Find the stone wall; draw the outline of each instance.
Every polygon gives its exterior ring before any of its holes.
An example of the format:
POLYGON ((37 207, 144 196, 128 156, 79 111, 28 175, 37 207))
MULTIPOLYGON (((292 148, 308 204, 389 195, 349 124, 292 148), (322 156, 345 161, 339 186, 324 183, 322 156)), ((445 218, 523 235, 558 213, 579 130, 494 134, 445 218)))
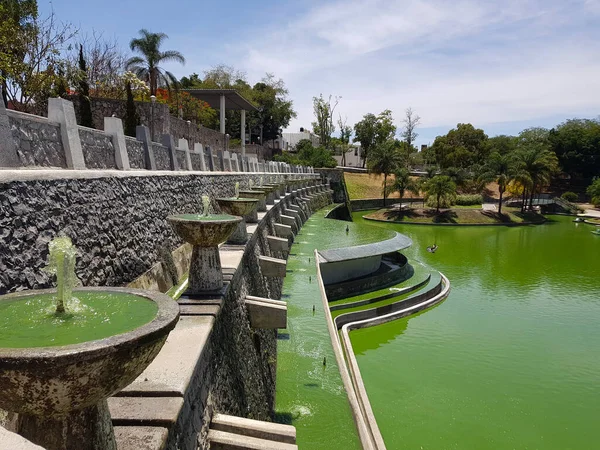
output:
POLYGON ((259 176, 247 174, 218 175, 214 174, 195 175, 182 173, 134 172, 129 173, 112 171, 111 176, 91 175, 85 171, 60 172, 61 179, 51 179, 45 171, 35 171, 34 175, 25 180, 16 170, 0 175, 0 294, 25 289, 47 288, 53 284, 43 269, 46 263, 48 242, 57 235, 64 234, 70 237, 79 250, 76 273, 84 286, 120 285, 130 281, 143 273, 158 259, 157 246, 166 241, 172 249, 181 244, 165 221, 166 216, 173 213, 190 213, 201 211, 201 194, 207 194, 213 197, 226 197, 234 195, 234 182, 239 181, 242 188, 247 186, 250 178, 258 185, 259 176))
POLYGON ((321 180, 329 179, 331 189, 334 191, 333 198, 334 203, 345 203, 349 200, 349 196, 348 196, 342 169, 335 168, 331 169, 327 168, 320 168, 314 170, 321 175, 321 180))
POLYGON ((11 134, 22 166, 41 166, 67 168, 62 142, 59 125, 48 121, 46 118, 24 113, 13 111, 7 111, 11 134))
POLYGON ((130 165, 131 169, 145 169, 146 167, 145 162, 144 147, 142 143, 133 138, 126 136, 125 139, 126 147, 130 165))
POLYGON ((170 153, 169 149, 165 146, 159 143, 153 142, 152 147, 156 164, 156 170, 171 170, 171 166, 170 153))
POLYGON ((80 126, 78 130, 85 162, 87 168, 92 169, 109 169, 116 168, 115 155, 115 149, 111 137, 100 131, 85 127, 80 126))

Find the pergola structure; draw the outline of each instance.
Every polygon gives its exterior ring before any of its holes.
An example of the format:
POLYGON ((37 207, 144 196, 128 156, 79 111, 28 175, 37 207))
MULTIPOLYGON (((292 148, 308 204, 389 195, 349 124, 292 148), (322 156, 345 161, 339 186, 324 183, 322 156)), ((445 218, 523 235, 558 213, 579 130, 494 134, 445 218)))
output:
POLYGON ((187 89, 183 91, 187 92, 194 97, 207 103, 211 108, 220 110, 220 132, 225 134, 225 110, 241 110, 241 136, 242 156, 245 156, 245 145, 246 111, 257 111, 256 107, 243 97, 234 89, 187 89))

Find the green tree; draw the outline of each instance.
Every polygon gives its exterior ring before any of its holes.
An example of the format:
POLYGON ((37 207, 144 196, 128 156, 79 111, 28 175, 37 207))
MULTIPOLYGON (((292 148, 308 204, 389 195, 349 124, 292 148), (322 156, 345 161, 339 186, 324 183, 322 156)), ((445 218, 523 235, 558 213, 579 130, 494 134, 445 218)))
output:
POLYGON ((126 108, 124 120, 124 132, 126 136, 136 137, 136 128, 140 123, 140 119, 136 109, 133 95, 131 87, 131 83, 128 82, 126 85, 126 108))
POLYGON ((312 124, 314 133, 318 135, 320 139, 320 145, 328 149, 331 147, 331 136, 335 130, 335 126, 333 120, 335 109, 339 103, 340 97, 333 97, 330 95, 327 101, 321 93, 319 97, 313 97, 313 112, 316 120, 312 124))
POLYGON ((168 37, 165 33, 152 33, 145 29, 141 29, 139 33, 141 37, 130 40, 130 49, 141 54, 141 56, 135 56, 130 58, 126 64, 127 70, 130 70, 137 74, 140 78, 149 83, 151 95, 156 95, 156 91, 159 85, 165 85, 169 90, 171 86, 177 86, 178 82, 172 73, 161 68, 159 65, 163 63, 173 61, 185 64, 185 58, 179 51, 171 50, 161 51, 160 47, 168 37))
POLYGON ((551 178, 558 170, 558 160, 555 153, 550 150, 550 143, 548 137, 548 130, 541 128, 531 128, 522 131, 519 135, 515 161, 515 180, 519 182, 524 188, 523 197, 523 211, 526 207, 527 201, 527 193, 529 196, 529 206, 532 207, 534 194, 550 182, 551 178))
POLYGON ((350 139, 353 131, 351 126, 347 125, 347 118, 343 120, 340 113, 338 120, 338 126, 340 130, 340 138, 339 138, 341 154, 342 158, 341 159, 341 165, 344 166, 346 165, 346 154, 349 148, 350 139))
POLYGON ((40 18, 37 13, 37 3, 17 0, 5 0, 0 3, 0 78, 5 106, 9 101, 18 111, 38 112, 45 109, 48 97, 55 95, 60 83, 60 76, 65 73, 67 64, 62 55, 67 45, 76 33, 71 24, 59 22, 52 11, 48 16, 40 18))
POLYGON ((572 179, 588 181, 600 173, 600 120, 576 119, 570 119, 550 130, 548 137, 551 148, 556 154, 562 170, 569 174, 572 179))
POLYGON ((470 124, 458 124, 456 128, 451 130, 444 136, 438 136, 431 147, 431 151, 435 156, 436 162, 441 168, 456 167, 466 169, 475 164, 483 164, 489 152, 489 147, 485 144, 488 138, 484 131, 476 128, 470 124))
POLYGON ((502 135, 498 135, 488 139, 485 144, 487 148, 486 152, 490 155, 495 152, 502 155, 511 153, 515 151, 517 147, 518 139, 514 136, 502 135))
POLYGON ((315 167, 336 167, 337 162, 333 157, 331 151, 321 146, 317 147, 313 146, 310 140, 304 139, 299 141, 296 147, 297 152, 295 156, 289 152, 285 152, 281 155, 277 155, 273 158, 277 161, 281 161, 293 164, 309 165, 315 167))
POLYGON ((414 193, 418 193, 419 189, 417 183, 411 179, 409 170, 403 167, 401 167, 395 171, 395 179, 391 186, 391 190, 399 193, 400 201, 400 205, 404 197, 405 192, 408 191, 414 193))
POLYGON ((83 53, 83 45, 80 44, 79 59, 79 88, 78 93, 81 125, 88 127, 93 128, 93 121, 89 88, 86 64, 83 53))
POLYGON ((482 182, 495 182, 498 184, 499 200, 499 213, 502 214, 502 206, 503 196, 506 190, 507 185, 515 177, 515 167, 513 154, 508 153, 502 154, 498 152, 495 152, 490 155, 483 168, 483 172, 479 177, 482 182))
POLYGON ((385 110, 377 116, 370 113, 366 114, 361 121, 357 122, 354 126, 355 136, 353 142, 360 142, 363 161, 363 168, 368 158, 370 151, 377 146, 382 144, 388 140, 393 138, 396 132, 396 128, 393 123, 392 112, 389 110, 385 110))
POLYGON ((388 186, 387 179, 389 175, 393 173, 401 166, 402 162, 401 156, 399 152, 397 140, 389 139, 388 140, 372 148, 367 164, 370 173, 380 174, 384 175, 382 190, 383 196, 383 204, 386 205, 386 200, 390 187, 388 186))
POLYGON ((424 185, 424 190, 428 196, 436 196, 436 210, 439 214, 440 204, 441 200, 446 200, 452 197, 456 194, 456 184, 451 179, 451 178, 445 175, 437 175, 427 181, 424 185))
POLYGON ((600 178, 596 178, 592 183, 587 189, 586 192, 591 198, 592 203, 595 205, 600 205, 600 178))

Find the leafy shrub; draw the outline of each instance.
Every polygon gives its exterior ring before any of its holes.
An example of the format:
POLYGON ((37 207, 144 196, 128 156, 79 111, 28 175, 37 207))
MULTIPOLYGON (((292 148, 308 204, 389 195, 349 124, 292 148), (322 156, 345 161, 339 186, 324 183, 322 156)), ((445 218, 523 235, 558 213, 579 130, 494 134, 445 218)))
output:
MULTIPOLYGON (((452 206, 454 198, 451 196, 445 196, 447 197, 442 196, 441 198, 440 196, 440 208, 449 208, 452 206)), ((436 208, 437 206, 437 199, 435 195, 425 195, 425 205, 429 208, 436 208)))
POLYGON ((576 193, 569 191, 565 192, 561 195, 561 198, 569 202, 575 202, 578 200, 578 196, 576 193))
POLYGON ((481 194, 463 194, 461 195, 457 195, 455 200, 455 204, 460 206, 481 205, 483 202, 483 198, 481 194))

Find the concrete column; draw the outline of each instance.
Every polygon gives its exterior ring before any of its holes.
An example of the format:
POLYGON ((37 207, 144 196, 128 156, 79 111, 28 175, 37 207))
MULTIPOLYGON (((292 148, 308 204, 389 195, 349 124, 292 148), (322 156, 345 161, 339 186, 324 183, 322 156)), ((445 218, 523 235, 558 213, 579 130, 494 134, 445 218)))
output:
POLYGON ((180 170, 176 152, 177 152, 177 148, 176 148, 173 136, 169 134, 163 134, 161 139, 161 143, 169 149, 169 153, 171 162, 171 170, 176 171, 180 170))
POLYGON ((121 119, 116 117, 104 117, 104 129, 105 133, 112 136, 112 140, 115 151, 115 160, 117 168, 121 170, 129 170, 130 168, 123 127, 121 119))
POLYGON ((207 170, 204 151, 202 144, 198 143, 194 143, 194 153, 195 153, 199 154, 201 167, 200 168, 201 171, 207 171, 207 170))
POLYGON ((6 111, 2 97, 2 88, 0 85, 0 167, 19 167, 21 164, 14 141, 12 137, 10 124, 7 111, 6 111))
POLYGON ((246 155, 245 133, 246 129, 246 112, 245 110, 241 110, 241 154, 243 159, 246 155))
POLYGON ((180 138, 178 144, 178 148, 185 151, 187 170, 191 171, 193 170, 189 147, 187 139, 183 138, 180 138))
POLYGON ((224 151, 223 154, 223 166, 225 171, 231 172, 233 171, 232 164, 231 156, 229 152, 230 151, 224 151))
POLYGON ((48 98, 48 119, 53 122, 57 122, 60 124, 61 136, 67 167, 71 169, 86 169, 78 128, 73 103, 61 98, 48 98))
POLYGON ((207 155, 209 163, 209 165, 208 169, 211 171, 215 171, 214 157, 214 153, 211 147, 209 146, 207 146, 207 155))
POLYGON ((225 95, 221 95, 220 98, 220 132, 225 135, 225 110, 226 100, 225 95))
POLYGON ((136 139, 142 143, 144 148, 145 164, 145 168, 149 170, 156 170, 156 165, 149 128, 143 125, 139 125, 141 126, 136 126, 136 139))
POLYGON ((217 166, 215 170, 220 171, 224 171, 226 170, 224 160, 224 151, 220 150, 217 150, 216 154, 217 158, 217 166))

